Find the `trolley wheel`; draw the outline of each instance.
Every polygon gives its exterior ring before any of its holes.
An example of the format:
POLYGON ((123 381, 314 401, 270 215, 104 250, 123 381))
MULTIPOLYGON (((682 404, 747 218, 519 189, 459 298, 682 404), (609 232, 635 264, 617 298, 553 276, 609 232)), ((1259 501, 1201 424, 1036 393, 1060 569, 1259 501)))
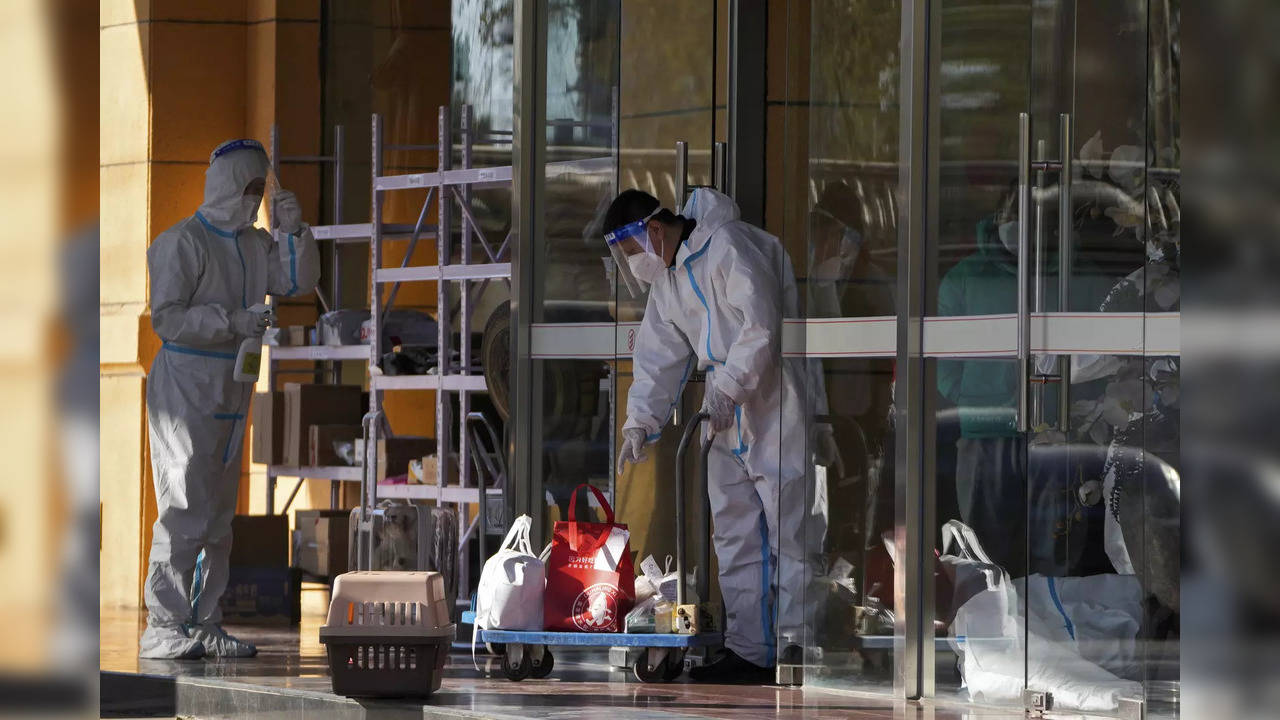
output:
POLYGON ((672 656, 668 655, 659 665, 650 670, 648 663, 648 651, 643 651, 633 665, 633 673, 638 680, 643 683, 655 683, 668 682, 678 675, 681 668, 680 663, 674 662, 672 656), (670 669, 673 664, 676 670, 670 669))
POLYGON ((536 679, 544 679, 550 676, 554 667, 554 656, 549 648, 544 648, 541 661, 533 664, 531 670, 530 676, 536 679))
POLYGON ((531 658, 527 650, 521 654, 521 660, 517 663, 513 662, 511 656, 504 654, 502 660, 502 669, 506 677, 513 682, 517 682, 529 677, 532 670, 532 665, 531 658))

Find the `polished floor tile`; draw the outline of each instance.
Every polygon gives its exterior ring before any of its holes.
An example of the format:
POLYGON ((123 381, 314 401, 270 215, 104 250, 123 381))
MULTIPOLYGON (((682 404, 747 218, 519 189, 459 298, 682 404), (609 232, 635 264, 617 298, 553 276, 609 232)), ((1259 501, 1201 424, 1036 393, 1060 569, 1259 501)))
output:
POLYGON ((494 718, 507 719, 596 718, 603 720, 638 720, 644 718, 808 718, 987 720, 1023 718, 1022 712, 938 707, 923 708, 882 698, 817 690, 759 686, 719 686, 680 682, 663 685, 640 684, 629 672, 609 668, 602 652, 556 650, 556 667, 551 678, 514 683, 505 679, 493 658, 478 654, 476 670, 467 651, 455 652, 448 661, 442 689, 424 703, 399 701, 352 701, 332 695, 324 647, 317 638, 328 596, 322 591, 304 592, 304 620, 296 627, 237 626, 228 631, 258 644, 259 656, 243 660, 161 661, 138 659, 136 643, 146 621, 142 614, 130 611, 104 612, 101 617, 101 668, 112 682, 139 675, 165 682, 172 678, 175 713, 200 717, 219 716, 433 718, 494 718))

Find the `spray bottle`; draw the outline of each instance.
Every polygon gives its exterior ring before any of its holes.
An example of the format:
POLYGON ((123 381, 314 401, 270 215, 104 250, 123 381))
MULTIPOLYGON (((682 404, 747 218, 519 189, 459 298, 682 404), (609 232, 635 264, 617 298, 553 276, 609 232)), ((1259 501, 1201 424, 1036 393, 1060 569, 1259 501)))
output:
MULTIPOLYGON (((256 382, 260 373, 262 357, 262 335, 246 337, 240 345, 237 353, 233 375, 235 382, 256 382)), ((276 213, 274 203, 280 183, 273 169, 268 169, 265 191, 267 197, 272 199, 272 208, 270 220, 274 226, 276 213)), ((262 314, 267 318, 267 324, 275 324, 274 310, 268 305, 261 302, 248 308, 250 312, 262 314)))
MULTIPOLYGON (((237 353, 233 375, 235 382, 256 382, 258 378, 262 359, 262 335, 245 337, 240 345, 237 353)), ((274 321, 272 309, 267 304, 260 303, 248 308, 250 312, 259 313, 265 316, 269 323, 274 321)))

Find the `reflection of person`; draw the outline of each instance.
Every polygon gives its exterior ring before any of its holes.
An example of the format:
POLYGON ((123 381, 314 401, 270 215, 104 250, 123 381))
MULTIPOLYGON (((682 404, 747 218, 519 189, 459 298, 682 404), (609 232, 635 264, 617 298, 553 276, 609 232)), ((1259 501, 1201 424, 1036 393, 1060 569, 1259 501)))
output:
MULTIPOLYGON (((886 358, 854 358, 824 359, 826 389, 842 464, 828 469, 831 544, 834 554, 860 558, 862 549, 882 546, 881 533, 893 526, 893 482, 883 476, 886 444, 888 437, 894 360, 886 358)), ((828 182, 810 215, 809 317, 892 317, 895 313, 892 278, 873 262, 870 251, 875 228, 870 211, 875 199, 866 197, 861 184, 856 190, 844 181, 828 182)), ((868 591, 873 583, 858 580, 868 591)))
MULTIPOLYGON (((976 531, 990 557, 1016 577, 1031 571, 1062 575, 1055 549, 1055 522, 1070 512, 1057 506, 1066 497, 1066 477, 1049 477, 1059 468, 1027 467, 1026 440, 1016 429, 1017 368, 1008 360, 938 360, 937 382, 940 393, 956 405, 960 436, 956 446, 955 490, 962 520, 976 531), (1032 533, 1028 558, 1026 477, 1031 474, 1032 533), (1055 493, 1052 484, 1062 483, 1062 493, 1055 493)), ((1009 193, 995 215, 983 219, 977 226, 977 251, 957 263, 944 277, 938 289, 938 316, 1009 314, 1017 310, 1017 240, 1016 193, 1009 193)), ((1071 276, 1071 309, 1088 310, 1096 307, 1113 282, 1077 262, 1071 276)), ((1058 311, 1057 253, 1045 258, 1043 309, 1048 312, 1058 311)), ((1057 392, 1044 392, 1044 418, 1056 417, 1057 392)), ((1036 362, 1039 369, 1052 367, 1052 357, 1043 356, 1036 362)))
POLYGON ((819 518, 806 515, 812 505, 805 451, 808 423, 804 422, 805 364, 781 360, 781 318, 797 310, 797 295, 791 263, 777 238, 738 220, 739 210, 729 197, 706 188, 696 190, 678 216, 645 192, 631 189, 619 195, 606 214, 607 238, 628 286, 652 287, 634 350, 634 379, 629 395, 618 468, 646 459, 644 446, 656 441, 695 365, 708 374, 704 407, 716 436, 708 462, 709 492, 714 520, 714 540, 726 613, 725 651, 716 662, 693 670, 693 679, 726 682, 771 682, 775 651, 772 569, 778 567, 779 635, 800 644, 805 624, 804 591, 817 563, 804 536, 821 538, 819 518))
POLYGON ((162 233, 148 249, 152 324, 164 343, 152 366, 147 385, 149 435, 158 514, 154 527, 145 597, 149 612, 148 625, 140 641, 140 656, 160 658, 193 658, 205 655, 245 657, 255 654, 256 648, 225 633, 220 626, 219 599, 226 587, 246 411, 253 385, 233 380, 234 363, 240 342, 265 330, 267 314, 250 309, 267 294, 288 295, 311 292, 319 276, 318 250, 292 193, 276 190, 274 220, 281 233, 277 243, 268 232, 253 227, 264 194, 269 165, 263 146, 252 139, 226 142, 213 152, 206 176, 203 204, 195 214, 162 233))

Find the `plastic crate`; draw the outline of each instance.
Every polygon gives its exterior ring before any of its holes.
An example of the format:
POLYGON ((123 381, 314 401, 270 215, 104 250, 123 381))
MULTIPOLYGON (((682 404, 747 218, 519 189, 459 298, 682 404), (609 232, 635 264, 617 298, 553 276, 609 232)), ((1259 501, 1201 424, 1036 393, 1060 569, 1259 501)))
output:
POLYGON ((320 629, 320 641, 326 645, 334 694, 351 697, 426 697, 440 688, 445 664, 457 628, 451 623, 443 576, 435 572, 366 571, 341 574, 335 582, 326 625, 320 629))

